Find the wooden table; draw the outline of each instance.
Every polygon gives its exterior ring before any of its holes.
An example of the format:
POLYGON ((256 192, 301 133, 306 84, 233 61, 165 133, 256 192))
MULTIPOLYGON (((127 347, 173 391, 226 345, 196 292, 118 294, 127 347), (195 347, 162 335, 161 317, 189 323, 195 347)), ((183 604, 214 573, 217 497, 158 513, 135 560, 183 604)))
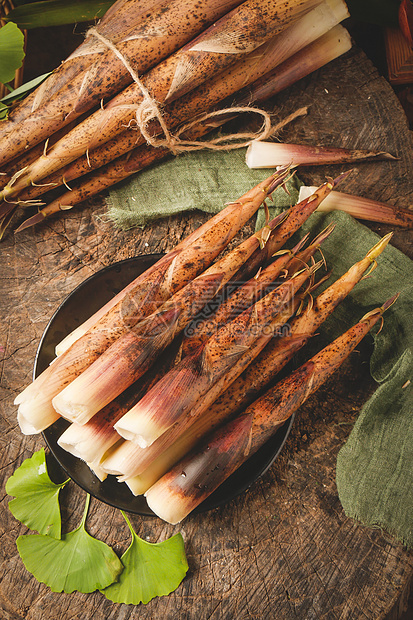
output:
MULTIPOLYGON (((335 459, 362 404, 375 388, 365 363, 369 353, 363 346, 360 355, 352 355, 341 376, 328 383, 302 408, 282 454, 267 473, 248 491, 222 508, 187 518, 180 526, 172 527, 156 518, 133 516, 131 520, 139 536, 156 543, 179 531, 184 537, 190 572, 175 593, 139 607, 112 604, 100 594, 55 594, 39 583, 25 570, 16 550, 15 537, 27 531, 7 510, 8 498, 3 487, 1 505, 2 564, 0 575, 0 616, 2 620, 99 620, 159 618, 168 619, 330 619, 399 619, 413 579, 413 555, 383 530, 363 526, 346 517, 339 502, 335 482, 335 459)), ((15 237, 10 233, 0 245, 2 287, 0 296, 2 361, 1 368, 1 457, 2 485, 20 463, 44 444, 41 436, 23 437, 18 428, 13 398, 30 381, 35 352, 44 328, 57 306, 76 285, 103 267, 126 257, 167 250, 185 233, 205 219, 201 214, 163 220, 142 230, 116 231, 106 217, 104 199, 100 198, 15 237)), ((281 117, 303 105, 310 105, 308 116, 287 127, 282 138, 348 147, 385 149, 401 157, 394 163, 379 162, 359 164, 345 186, 348 191, 406 207, 413 204, 413 147, 405 117, 391 88, 359 50, 355 50, 298 84, 272 102, 281 117)), ((93 500, 87 529, 122 554, 129 543, 128 530, 118 510, 93 500)), ((80 522, 85 493, 74 486, 63 495, 64 529, 70 529, 80 522)), ((411 233, 397 230, 392 244, 412 256, 411 233)), ((317 184, 334 168, 316 170, 302 169, 302 180, 317 184)), ((373 225, 382 235, 389 230, 386 226, 373 225)))

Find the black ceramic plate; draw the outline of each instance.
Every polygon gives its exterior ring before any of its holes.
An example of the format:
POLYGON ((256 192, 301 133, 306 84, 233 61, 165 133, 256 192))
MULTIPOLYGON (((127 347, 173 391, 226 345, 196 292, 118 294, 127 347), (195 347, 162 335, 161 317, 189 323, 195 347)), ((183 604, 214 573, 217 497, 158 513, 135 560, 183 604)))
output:
MULTIPOLYGON (((79 285, 66 299, 54 314, 45 330, 37 351, 34 368, 34 377, 41 373, 55 356, 54 346, 118 292, 157 260, 161 255, 147 255, 119 262, 98 272, 79 285)), ((142 515, 153 515, 143 496, 133 496, 126 484, 117 482, 115 476, 109 476, 103 483, 98 479, 84 462, 62 449, 56 442, 69 423, 60 419, 42 433, 52 454, 68 476, 82 488, 96 498, 108 504, 130 512, 142 515)), ((247 489, 269 468, 281 450, 293 424, 291 418, 270 440, 198 507, 197 511, 205 511, 226 503, 247 489)))

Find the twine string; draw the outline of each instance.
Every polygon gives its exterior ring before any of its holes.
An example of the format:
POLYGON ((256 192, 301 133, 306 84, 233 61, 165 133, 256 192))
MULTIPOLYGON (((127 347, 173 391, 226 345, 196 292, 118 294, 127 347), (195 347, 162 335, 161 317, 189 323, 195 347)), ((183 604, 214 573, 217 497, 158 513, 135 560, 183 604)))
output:
POLYGON ((151 95, 139 76, 128 60, 119 50, 114 43, 102 35, 96 28, 92 27, 87 31, 87 36, 94 36, 116 55, 126 68, 141 91, 143 99, 136 109, 136 123, 142 135, 148 144, 154 147, 167 147, 174 155, 181 152, 205 149, 220 150, 228 150, 237 149, 248 146, 254 140, 266 140, 275 133, 270 116, 264 109, 248 106, 238 106, 205 113, 197 117, 190 122, 182 126, 173 134, 167 126, 160 108, 157 102, 151 95), (243 113, 254 113, 264 117, 260 129, 256 132, 236 133, 223 136, 207 141, 181 139, 182 134, 211 119, 230 114, 234 115, 243 113), (154 136, 148 131, 149 122, 154 119, 158 121, 164 137, 154 136))

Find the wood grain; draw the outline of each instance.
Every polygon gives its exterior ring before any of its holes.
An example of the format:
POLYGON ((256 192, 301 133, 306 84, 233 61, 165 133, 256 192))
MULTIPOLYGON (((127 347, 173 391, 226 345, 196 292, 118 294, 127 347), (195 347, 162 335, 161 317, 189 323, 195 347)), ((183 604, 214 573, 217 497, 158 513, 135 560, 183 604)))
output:
MULTIPOLYGON (((155 543, 179 531, 184 537, 190 570, 177 592, 139 607, 112 604, 100 594, 55 594, 27 573, 16 551, 15 537, 28 531, 8 512, 4 483, 18 465, 43 445, 42 437, 23 437, 18 429, 13 398, 30 380, 35 353, 44 328, 61 301, 81 281, 103 267, 124 258, 168 249, 205 219, 203 214, 170 218, 143 229, 122 232, 115 229, 107 219, 103 197, 34 229, 15 236, 9 234, 0 246, 1 264, 0 328, 1 362, 1 472, 2 484, 0 529, 2 538, 2 559, 0 571, 0 616, 2 620, 68 620, 207 619, 359 620, 393 620, 400 617, 413 578, 413 555, 381 529, 365 527, 344 516, 335 487, 335 464, 338 451, 344 443, 359 409, 374 389, 367 363, 370 352, 365 345, 348 360, 340 377, 329 382, 302 407, 284 450, 270 470, 251 489, 227 505, 204 514, 189 517, 181 526, 172 527, 155 518, 131 517, 138 535, 155 543)), ((295 86, 272 102, 270 106, 280 117, 303 105, 309 105, 309 114, 286 129, 283 139, 353 148, 379 148, 400 156, 399 161, 357 164, 344 189, 407 208, 413 201, 413 146, 404 114, 391 88, 380 76, 361 51, 355 50, 295 86)), ((122 554, 129 543, 128 530, 119 511, 93 499, 87 529, 122 554)), ((82 516, 85 494, 73 484, 62 495, 64 530, 75 526, 82 516)), ((301 178, 314 185, 336 171, 331 167, 320 170, 302 169, 301 178)), ((412 233, 400 230, 395 233, 393 244, 412 256, 412 233)), ((389 228, 373 225, 383 235, 389 228)))
POLYGON ((413 83, 413 51, 399 28, 386 28, 384 34, 386 53, 386 58, 388 67, 389 81, 392 85, 409 84, 413 83))

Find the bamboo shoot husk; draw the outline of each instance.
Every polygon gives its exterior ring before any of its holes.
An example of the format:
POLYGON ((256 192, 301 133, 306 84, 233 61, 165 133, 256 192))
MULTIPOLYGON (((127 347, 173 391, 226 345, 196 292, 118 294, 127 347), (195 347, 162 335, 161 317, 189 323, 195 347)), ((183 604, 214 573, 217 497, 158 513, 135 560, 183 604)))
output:
MULTIPOLYGON (((257 48, 277 32, 281 31, 320 2, 313 0, 247 0, 241 6, 233 10, 180 50, 156 66, 142 78, 142 82, 153 99, 160 103, 170 102, 181 97, 221 70, 232 65, 243 55, 257 48)), ((141 86, 134 83, 81 123, 64 138, 51 147, 50 151, 26 169, 13 185, 8 185, 1 193, 0 198, 4 199, 16 194, 33 182, 37 182, 75 160, 80 156, 106 142, 123 131, 124 127, 134 120, 138 105, 144 102, 141 86)))
POLYGON ((394 302, 394 297, 381 307, 374 310, 366 315, 355 325, 252 404, 245 412, 215 431, 204 444, 179 462, 147 491, 146 496, 148 505, 156 515, 170 523, 175 524, 181 521, 269 439, 274 433, 340 366, 369 331, 381 318, 385 310, 394 302))
POLYGON ((365 160, 380 159, 395 160, 396 158, 387 152, 370 150, 336 148, 319 146, 291 144, 278 142, 256 141, 255 139, 248 148, 246 154, 246 163, 249 168, 258 169, 263 169, 274 168, 287 162, 293 166, 308 166, 334 164, 349 163, 365 160))
MULTIPOLYGON (((265 76, 237 94, 236 99, 237 105, 249 105, 251 101, 262 102, 349 50, 351 46, 351 41, 348 33, 342 26, 337 26, 321 37, 265 76)), ((71 189, 53 201, 21 226, 19 230, 43 221, 46 217, 67 209, 107 189, 156 162, 161 161, 172 154, 167 147, 156 147, 146 146, 137 148, 123 156, 89 174, 85 177, 71 182, 71 189)), ((188 136, 191 140, 198 139, 212 130, 211 125, 200 124, 197 129, 193 129, 188 136)), ((224 102, 223 106, 233 104, 233 101, 224 102)))
MULTIPOLYGON (((349 15, 343 0, 325 1, 292 24, 285 30, 235 64, 234 66, 212 78, 184 97, 166 107, 163 111, 164 120, 171 130, 179 125, 212 108, 227 97, 262 77, 285 60, 326 33, 349 15)), ((56 173, 47 177, 43 181, 44 186, 37 185, 26 189, 18 196, 18 200, 31 200, 47 192, 49 182, 54 188, 64 183, 70 185, 71 181, 100 167, 117 158, 120 153, 126 153, 145 142, 140 133, 129 128, 101 147, 94 149, 56 173)))
POLYGON ((72 346, 61 355, 30 385, 16 398, 15 403, 19 405, 18 419, 23 432, 39 432, 55 421, 58 415, 51 403, 52 398, 99 356, 103 351, 123 333, 130 331, 131 327, 155 308, 188 283, 214 260, 256 210, 264 197, 263 189, 269 188, 275 179, 282 181, 286 173, 271 176, 241 197, 236 203, 232 203, 189 236, 189 243, 184 243, 169 253, 138 278, 109 305, 109 310, 99 313, 100 319, 94 322, 82 338, 75 341, 72 346))
MULTIPOLYGON (((121 60, 107 47, 104 52, 100 51, 95 62, 91 62, 91 56, 81 54, 67 61, 67 71, 70 78, 66 86, 55 91, 49 99, 47 92, 43 93, 44 86, 39 87, 42 94, 42 106, 19 123, 13 125, 13 130, 3 136, 0 154, 0 165, 49 137, 55 132, 97 105, 120 92, 132 82, 133 78, 121 60)), ((123 34, 120 41, 114 40, 119 52, 134 64, 134 70, 141 75, 170 55, 239 3, 239 0, 211 0, 196 8, 187 0, 170 0, 163 8, 162 3, 157 11, 148 15, 148 11, 144 11, 145 19, 137 15, 135 26, 123 34)), ((129 19, 133 19, 133 8, 126 8, 126 14, 129 19)), ((147 6, 147 1, 142 0, 142 6, 147 6)))
MULTIPOLYGON (((260 231, 246 240, 194 279, 174 295, 155 312, 129 330, 100 355, 92 364, 53 399, 53 406, 64 418, 84 424, 98 411, 146 372, 155 362, 159 355, 185 327, 195 314, 225 285, 261 242, 260 231)), ((251 215, 257 210, 262 201, 280 181, 280 177, 267 186, 267 190, 250 203, 251 215)), ((276 226, 279 220, 283 218, 283 214, 274 219, 268 226, 276 226)))
MULTIPOLYGON (((336 210, 341 210, 358 219, 395 225, 409 229, 413 228, 413 211, 390 205, 364 197, 352 195, 347 193, 334 191, 325 205, 321 206, 319 210, 323 212, 330 212, 336 210)), ((303 186, 300 190, 300 196, 304 197, 312 192, 312 186, 303 186)))

